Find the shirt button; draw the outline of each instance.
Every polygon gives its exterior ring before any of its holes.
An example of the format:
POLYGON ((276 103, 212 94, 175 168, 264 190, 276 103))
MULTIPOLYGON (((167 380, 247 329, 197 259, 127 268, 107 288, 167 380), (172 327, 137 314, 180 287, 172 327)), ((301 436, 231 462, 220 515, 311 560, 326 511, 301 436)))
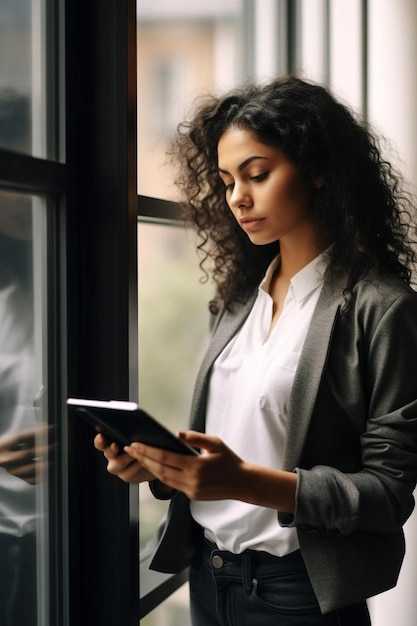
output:
POLYGON ((223 559, 222 557, 218 555, 214 555, 212 558, 212 564, 215 569, 219 569, 223 567, 224 563, 223 559))

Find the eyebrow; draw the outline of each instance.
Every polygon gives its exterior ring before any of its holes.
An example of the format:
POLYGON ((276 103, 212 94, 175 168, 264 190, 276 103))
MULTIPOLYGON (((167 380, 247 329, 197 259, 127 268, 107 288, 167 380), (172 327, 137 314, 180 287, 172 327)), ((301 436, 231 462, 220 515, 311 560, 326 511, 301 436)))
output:
MULTIPOLYGON (((247 167, 252 161, 260 159, 263 160, 267 160, 267 157, 255 155, 253 155, 244 160, 243 162, 238 165, 238 171, 241 171, 247 167)), ((218 170, 221 173, 229 175, 231 174, 228 171, 223 169, 219 167, 218 170)))

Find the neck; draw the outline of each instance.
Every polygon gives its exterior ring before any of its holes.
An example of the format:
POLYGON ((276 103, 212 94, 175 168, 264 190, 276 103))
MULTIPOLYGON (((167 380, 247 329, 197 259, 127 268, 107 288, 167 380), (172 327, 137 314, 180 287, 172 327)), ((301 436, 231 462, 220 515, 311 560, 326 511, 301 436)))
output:
POLYGON ((281 240, 280 245, 280 276, 289 280, 302 269, 322 253, 325 248, 324 246, 320 246, 315 242, 311 242, 311 244, 297 247, 287 246, 281 240))

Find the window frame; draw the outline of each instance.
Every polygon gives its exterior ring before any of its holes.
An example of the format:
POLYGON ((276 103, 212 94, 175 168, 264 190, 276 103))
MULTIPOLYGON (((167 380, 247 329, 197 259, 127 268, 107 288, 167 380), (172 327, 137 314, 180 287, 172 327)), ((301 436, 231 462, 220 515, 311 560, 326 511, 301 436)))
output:
MULTIPOLYGON (((71 0, 66 2, 66 144, 68 189, 66 227, 68 282, 67 294, 68 395, 87 398, 137 400, 137 345, 136 150, 136 0, 90 0, 71 0)), ((69 417, 67 427, 67 463, 68 485, 64 500, 65 539, 63 548, 68 552, 67 609, 60 623, 64 626, 131 624, 137 626, 139 613, 138 485, 130 486, 106 472, 105 459, 92 446, 93 432, 69 417)))
POLYGON ((49 623, 67 626, 137 624, 139 615, 138 490, 108 476, 99 454, 92 447, 92 435, 67 418, 65 402, 67 394, 104 397, 109 392, 114 397, 137 399, 136 348, 137 343, 136 252, 136 6, 134 0, 124 3, 114 0, 85 3, 81 0, 49 0, 44 12, 47 88, 45 104, 49 121, 46 140, 47 153, 53 158, 40 158, 0 148, 0 189, 43 195, 47 200, 47 222, 48 408, 56 423, 55 439, 57 445, 52 453, 49 486, 49 623), (100 315, 110 293, 114 303, 119 299, 123 303, 100 315), (97 189, 104 180, 114 182, 113 195, 97 189), (95 152, 96 136, 100 136, 108 151, 95 152), (80 269, 89 262, 94 270, 87 277, 80 269), (112 255, 100 248, 102 240, 112 246, 112 255), (107 336, 115 336, 115 341, 105 350, 107 336), (103 221, 97 220, 97 206, 103 209, 103 221), (84 107, 86 91, 91 93, 91 100, 84 107), (114 224, 109 237, 106 231, 110 222, 114 224), (102 98, 108 93, 115 93, 114 99, 102 98), (80 320, 80 308, 88 313, 80 320), (98 288, 89 290, 91 280, 98 288), (118 272, 125 277, 121 286, 118 272), (126 211, 117 211, 118 206, 126 207, 126 211), (59 162, 65 152, 66 162, 59 162))

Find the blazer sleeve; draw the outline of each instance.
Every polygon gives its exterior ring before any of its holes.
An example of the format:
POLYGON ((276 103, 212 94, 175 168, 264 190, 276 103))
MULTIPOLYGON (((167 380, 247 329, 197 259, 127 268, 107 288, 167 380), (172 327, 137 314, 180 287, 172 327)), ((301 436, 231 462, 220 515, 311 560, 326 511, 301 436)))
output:
POLYGON ((358 360, 362 360, 361 367, 357 364, 368 399, 368 413, 364 429, 360 437, 361 465, 359 471, 349 473, 324 465, 317 465, 309 469, 297 468, 298 480, 295 515, 278 513, 279 523, 284 526, 295 526, 300 529, 317 533, 346 535, 355 531, 393 532, 402 527, 414 508, 413 492, 417 478, 417 294, 408 290, 393 301, 368 334, 366 328, 361 328, 362 336, 366 336, 366 347, 357 341, 358 360))

